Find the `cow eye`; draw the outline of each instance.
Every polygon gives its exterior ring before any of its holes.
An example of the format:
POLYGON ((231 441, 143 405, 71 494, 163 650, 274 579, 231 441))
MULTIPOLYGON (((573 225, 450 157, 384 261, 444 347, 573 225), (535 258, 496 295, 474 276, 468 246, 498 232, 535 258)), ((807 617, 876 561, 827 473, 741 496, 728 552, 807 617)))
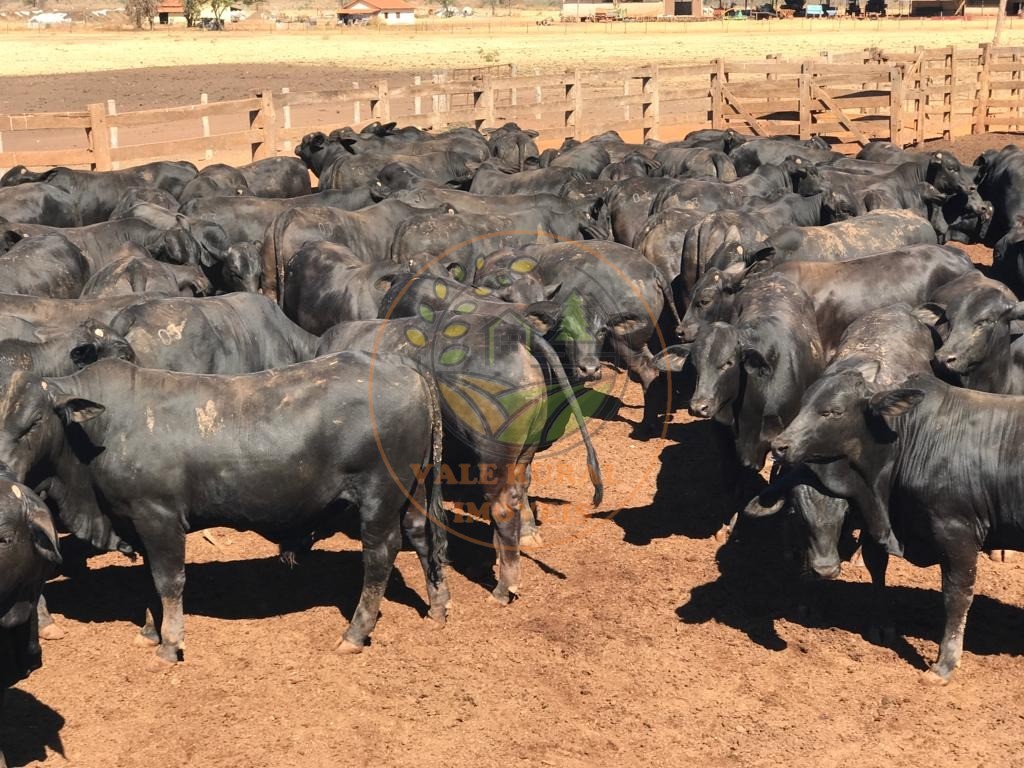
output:
POLYGON ((994 324, 994 320, 991 318, 983 318, 977 321, 976 325, 980 327, 984 327, 989 326, 994 324))
POLYGON ((833 408, 834 409, 827 409, 822 411, 820 415, 824 418, 830 419, 832 418, 836 418, 842 415, 843 411, 842 410, 833 408))
POLYGON ((698 300, 697 305, 702 308, 707 307, 711 302, 710 298, 704 297, 698 300))
POLYGON ((12 535, 5 534, 0 536, 0 547, 4 547, 9 546, 13 543, 14 539, 12 535))

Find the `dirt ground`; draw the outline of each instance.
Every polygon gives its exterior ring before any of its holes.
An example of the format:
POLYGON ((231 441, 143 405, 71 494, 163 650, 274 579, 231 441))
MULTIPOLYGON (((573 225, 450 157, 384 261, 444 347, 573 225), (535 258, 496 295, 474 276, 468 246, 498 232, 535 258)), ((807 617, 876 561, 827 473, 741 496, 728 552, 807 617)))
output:
MULTIPOLYGON (((143 567, 113 554, 89 560, 88 570, 49 585, 50 605, 69 634, 44 645, 45 666, 10 693, 0 738, 13 765, 88 768, 311 768, 343 766, 579 766, 831 766, 1019 765, 1024 709, 1016 682, 1024 669, 1024 557, 1004 564, 981 560, 977 595, 968 622, 964 660, 953 684, 940 690, 923 684, 919 674, 934 657, 943 619, 938 569, 919 570, 897 560, 888 571, 899 639, 889 648, 862 637, 871 591, 864 569, 846 565, 839 581, 802 586, 784 557, 779 521, 745 521, 724 546, 712 537, 731 510, 720 470, 723 455, 710 425, 677 413, 664 438, 639 443, 628 435, 641 414, 639 389, 608 368, 609 390, 623 402, 617 412, 591 422, 606 481, 605 502, 592 511, 581 449, 560 445, 536 459, 534 477, 546 544, 525 558, 522 597, 508 608, 491 601, 493 555, 484 526, 455 519, 450 577, 455 605, 447 628, 437 629, 425 616, 423 577, 413 552, 401 552, 370 648, 356 658, 332 653, 358 598, 361 570, 358 540, 342 533, 321 544, 292 571, 277 559, 275 547, 254 535, 224 530, 189 537, 185 607, 188 643, 185 663, 155 672, 153 653, 132 643, 151 585, 143 567)), ((973 138, 961 154, 967 159, 985 143, 973 138)), ((1002 146, 1011 136, 989 136, 986 145, 1002 146)), ((986 249, 974 247, 972 257, 986 262, 986 249)))
MULTIPOLYGON (((991 20, 888 19, 875 21, 798 19, 764 22, 643 23, 535 25, 533 16, 552 15, 542 13, 499 23, 480 16, 473 23, 429 21, 411 29, 321 29, 307 32, 251 31, 234 28, 222 34, 174 28, 143 32, 53 31, 0 30, 0 114, 81 109, 89 103, 115 98, 121 110, 195 103, 200 92, 207 92, 212 100, 239 98, 269 88, 289 87, 294 91, 332 90, 358 80, 405 77, 450 68, 485 66, 494 63, 515 63, 523 70, 558 71, 573 67, 596 70, 637 65, 700 62, 718 57, 760 58, 768 54, 796 57, 877 47, 892 50, 909 50, 914 46, 975 45, 992 39, 991 20)), ((1024 22, 1011 17, 1006 34, 1007 45, 1024 43, 1024 22)))

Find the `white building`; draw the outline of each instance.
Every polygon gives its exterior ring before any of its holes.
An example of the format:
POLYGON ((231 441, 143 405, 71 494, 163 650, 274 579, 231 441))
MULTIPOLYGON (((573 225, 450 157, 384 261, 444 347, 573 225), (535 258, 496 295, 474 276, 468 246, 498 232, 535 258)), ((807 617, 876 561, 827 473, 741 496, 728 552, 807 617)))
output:
POLYGON ((367 23, 372 19, 377 19, 386 25, 406 25, 415 23, 415 8, 404 0, 351 0, 338 11, 338 23, 349 24, 367 23))

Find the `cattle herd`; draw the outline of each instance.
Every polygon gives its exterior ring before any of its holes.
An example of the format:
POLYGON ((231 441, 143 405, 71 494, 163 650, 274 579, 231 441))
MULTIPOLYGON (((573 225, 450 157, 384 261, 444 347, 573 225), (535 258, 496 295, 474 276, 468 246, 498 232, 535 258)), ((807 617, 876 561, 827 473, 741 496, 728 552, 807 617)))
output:
POLYGON ((626 143, 613 132, 539 152, 535 133, 512 124, 485 133, 463 127, 438 134, 377 123, 306 136, 294 153, 238 167, 165 161, 112 172, 12 169, 0 179, 0 651, 0 691, 41 664, 39 638, 56 639, 64 632, 48 613, 41 589, 62 561, 57 531, 67 532, 64 548, 142 555, 157 587, 138 639, 169 664, 183 659, 186 533, 218 525, 255 531, 276 543, 289 564, 355 513, 361 526, 364 578, 360 600, 337 650, 358 653, 368 640, 404 532, 423 565, 431 618, 443 624, 449 611, 445 467, 471 467, 473 482, 450 492, 474 495, 492 527, 498 565, 494 599, 509 604, 520 591, 520 546, 542 540, 529 488, 534 455, 570 434, 582 442, 597 505, 603 493, 600 466, 578 398, 611 362, 642 384, 645 407, 632 439, 646 440, 673 417, 667 404, 682 397, 693 417, 712 420, 735 448, 722 468, 736 494, 734 510, 752 516, 786 514, 808 576, 837 577, 840 536, 856 529, 875 593, 871 632, 892 633, 883 589, 889 555, 941 568, 946 623, 931 680, 946 682, 960 661, 979 551, 1024 548, 1024 480, 1016 465, 1024 424, 1024 320, 1024 152, 1011 145, 964 165, 950 152, 913 153, 880 141, 853 158, 834 153, 823 140, 750 138, 728 130, 701 130, 674 142, 626 143), (953 243, 983 243, 994 248, 993 266, 981 271, 953 243), (769 484, 759 478, 770 453, 774 457, 769 484))

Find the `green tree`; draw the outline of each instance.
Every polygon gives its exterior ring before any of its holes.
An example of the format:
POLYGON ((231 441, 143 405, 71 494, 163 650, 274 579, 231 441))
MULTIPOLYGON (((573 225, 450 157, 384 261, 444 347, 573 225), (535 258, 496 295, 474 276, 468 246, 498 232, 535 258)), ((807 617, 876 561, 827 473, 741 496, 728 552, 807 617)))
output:
POLYGON ((202 6, 202 0, 184 0, 184 16, 188 27, 194 27, 198 22, 201 16, 202 6))
POLYGON ((209 4, 213 13, 215 19, 223 24, 223 18, 224 12, 228 10, 233 0, 209 0, 209 4))
POLYGON ((144 24, 148 24, 151 29, 153 25, 153 18, 157 12, 157 0, 127 0, 125 10, 129 18, 137 29, 142 29, 144 24))

